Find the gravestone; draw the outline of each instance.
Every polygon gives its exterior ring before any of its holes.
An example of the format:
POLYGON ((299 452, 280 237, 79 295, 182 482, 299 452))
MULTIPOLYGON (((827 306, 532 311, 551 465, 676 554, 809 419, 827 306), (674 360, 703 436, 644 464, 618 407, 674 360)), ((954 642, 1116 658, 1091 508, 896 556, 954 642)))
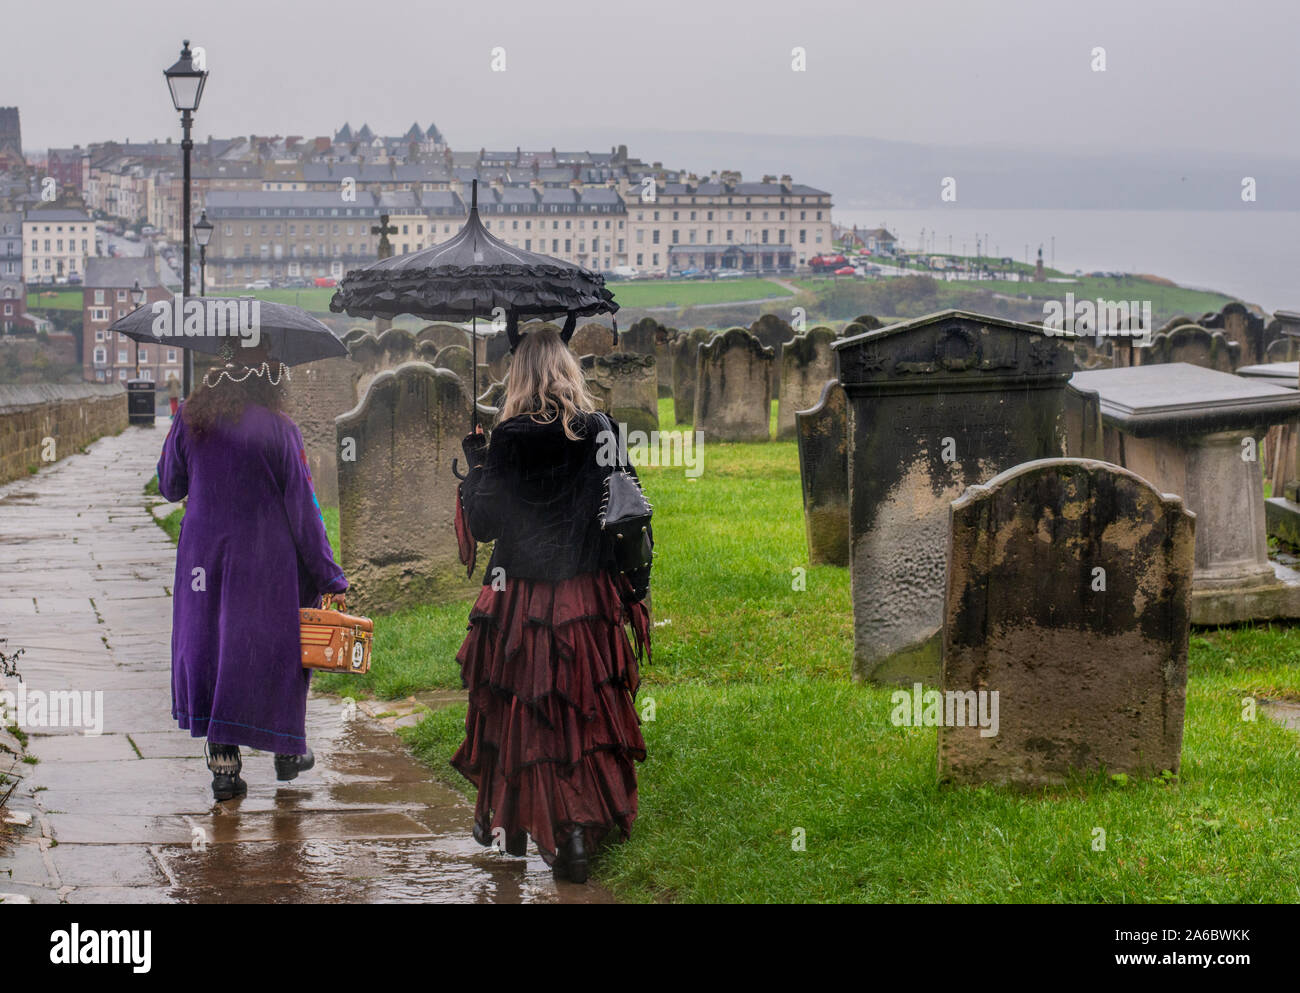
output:
POLYGON ((642 354, 655 355, 659 340, 666 337, 666 329, 651 317, 645 317, 635 322, 624 332, 620 333, 617 350, 642 354))
POLYGON ((944 714, 938 733, 939 781, 963 784, 992 783, 1026 788, 1065 783, 1072 772, 1150 776, 1179 771, 1185 701, 1195 519, 1178 497, 1162 493, 1141 477, 1111 464, 1092 460, 1048 459, 1019 465, 968 491, 952 504, 942 667, 944 714))
POLYGON ((452 344, 439 349, 433 363, 436 367, 449 369, 458 375, 464 384, 471 384, 473 371, 472 358, 469 348, 462 344, 452 344))
POLYGON ((349 609, 359 613, 385 613, 422 603, 440 602, 475 589, 460 562, 454 524, 458 482, 451 469, 452 458, 462 458, 461 441, 470 429, 469 399, 458 377, 451 371, 412 361, 377 374, 356 407, 336 420, 339 489, 341 562, 349 580, 349 609))
POLYGON ((650 432, 658 429, 658 396, 656 362, 654 356, 630 352, 612 352, 607 355, 585 355, 580 360, 584 377, 593 396, 597 398, 602 408, 616 420, 626 424, 629 432, 638 431, 650 432))
MULTIPOLYGON (((1300 488, 1300 472, 1297 465, 1297 444, 1300 433, 1300 421, 1292 420, 1270 427, 1261 448, 1265 479, 1273 496, 1281 496, 1294 501, 1300 488)), ((1300 388, 1300 361, 1278 361, 1270 363, 1239 367, 1235 373, 1241 377, 1290 389, 1300 388)), ((1286 537, 1273 532, 1270 513, 1268 533, 1277 537, 1286 537)))
POLYGON ((452 345, 458 345, 468 347, 470 341, 469 336, 464 330, 453 324, 440 322, 428 325, 415 334, 418 343, 432 343, 438 349, 452 345))
POLYGON ((356 386, 361 374, 361 368, 347 357, 339 356, 306 363, 293 368, 285 392, 285 411, 298 426, 302 434, 315 494, 321 506, 337 506, 339 497, 336 461, 334 420, 339 415, 351 410, 356 404, 356 386))
POLYGON ((864 314, 854 318, 844 330, 843 336, 849 337, 848 327, 856 326, 862 330, 854 333, 861 333, 865 331, 877 330, 884 326, 882 321, 873 315, 864 314))
POLYGON ((344 344, 350 346, 364 338, 373 336, 369 328, 359 327, 351 327, 342 337, 344 344))
POLYGON ((810 564, 849 565, 850 519, 848 462, 848 420, 847 397, 838 379, 826 383, 817 404, 812 409, 795 412, 806 537, 810 564))
POLYGON ((1227 339, 1240 345, 1237 364, 1258 364, 1266 361, 1267 340, 1265 336, 1267 317, 1259 308, 1246 305, 1239 301, 1231 301, 1218 312, 1208 314, 1196 323, 1210 330, 1221 329, 1227 339))
POLYGON ((827 382, 836 378, 836 356, 830 345, 837 339, 835 333, 827 327, 817 327, 802 335, 798 335, 781 346, 781 380, 778 403, 777 438, 784 439, 794 438, 796 431, 795 412, 810 409, 818 403, 827 382))
POLYGON ((1095 391, 1082 389, 1071 383, 1067 384, 1065 394, 1066 437, 1065 454, 1070 457, 1100 460, 1104 457, 1103 440, 1103 428, 1099 394, 1095 391))
POLYGON ((1156 364, 1185 363, 1228 373, 1233 372, 1241 362, 1242 349, 1239 343, 1229 340, 1223 331, 1212 331, 1198 325, 1184 325, 1167 332, 1158 333, 1153 336, 1149 345, 1134 350, 1139 358, 1138 364, 1143 366, 1156 364))
POLYGON ((692 422, 696 431, 703 431, 710 441, 767 441, 770 437, 771 372, 774 360, 774 350, 761 344, 755 336, 741 328, 733 328, 698 347, 694 416, 692 422))
MULTIPOLYGON (((750 325, 750 331, 760 343, 773 350, 774 355, 780 356, 783 345, 795 337, 795 332, 792 326, 777 314, 769 313, 762 315, 750 325)), ((779 363, 773 366, 771 399, 779 399, 781 368, 779 363)))
POLYGON ((706 328, 696 328, 688 332, 680 332, 673 345, 671 364, 672 391, 675 421, 680 424, 689 424, 693 422, 698 368, 698 346, 710 340, 715 334, 706 328))
POLYGON ((376 336, 368 336, 360 339, 350 346, 350 358, 361 368, 356 388, 357 397, 363 396, 370 382, 381 372, 417 358, 417 343, 413 334, 406 330, 393 327, 376 336))
POLYGON ((589 323, 578 327, 570 338, 569 347, 574 354, 579 357, 590 354, 601 355, 606 355, 615 350, 615 343, 612 330, 597 323, 589 323))
POLYGON ((1064 339, 1047 335, 1042 328, 951 309, 835 342, 850 410, 851 573, 855 632, 854 678, 886 682, 934 681, 938 680, 949 504, 964 490, 1022 462, 1065 454, 1065 386, 1072 371, 1072 352, 1064 339))
POLYGON ((1197 517, 1191 623, 1217 625, 1300 615, 1300 574, 1268 559, 1263 477, 1259 460, 1260 442, 1270 426, 1300 418, 1300 391, 1183 363, 1174 363, 1075 373, 1073 385, 1100 394, 1105 459, 1140 475, 1165 492, 1178 493, 1197 517))

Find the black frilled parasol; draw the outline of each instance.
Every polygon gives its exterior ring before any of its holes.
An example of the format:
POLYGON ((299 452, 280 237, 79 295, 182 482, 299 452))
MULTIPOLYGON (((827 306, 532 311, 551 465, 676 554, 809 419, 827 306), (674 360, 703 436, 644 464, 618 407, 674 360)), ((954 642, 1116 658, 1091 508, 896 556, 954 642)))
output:
POLYGON ((577 317, 616 312, 619 308, 601 275, 574 263, 510 246, 486 231, 477 211, 477 180, 473 181, 470 214, 462 229, 450 240, 424 250, 384 259, 346 273, 331 301, 331 311, 361 318, 389 318, 406 313, 431 320, 474 323, 478 318, 495 319, 504 314, 512 351, 518 342, 518 324, 523 321, 565 318, 564 341, 571 336, 577 317))
MULTIPOLYGON (((616 313, 619 308, 602 275, 567 261, 513 247, 489 233, 480 219, 477 204, 477 180, 473 180, 470 213, 462 229, 448 241, 417 252, 389 257, 348 272, 331 300, 330 311, 360 318, 390 318, 406 313, 430 320, 471 323, 473 343, 471 409, 472 422, 477 429, 478 319, 504 319, 511 351, 519 344, 518 326, 521 321, 565 318, 561 338, 568 343, 579 316, 616 313)), ((617 342, 617 323, 612 331, 617 342)))

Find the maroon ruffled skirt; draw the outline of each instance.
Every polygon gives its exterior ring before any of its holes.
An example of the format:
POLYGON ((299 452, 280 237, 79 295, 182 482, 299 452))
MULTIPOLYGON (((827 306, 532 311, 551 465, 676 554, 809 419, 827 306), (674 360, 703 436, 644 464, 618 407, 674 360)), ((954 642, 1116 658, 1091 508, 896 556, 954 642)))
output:
POLYGON ((522 830, 532 837, 547 864, 553 863, 575 827, 583 828, 586 850, 594 853, 603 841, 628 838, 637 812, 635 761, 644 761, 646 751, 633 701, 639 682, 638 653, 649 646, 648 614, 643 603, 625 606, 618 592, 625 579, 602 572, 584 574, 559 582, 506 578, 504 591, 484 586, 469 615, 469 632, 457 656, 469 695, 465 740, 450 762, 477 787, 476 821, 487 838, 501 827, 507 840, 522 830), (631 624, 638 649, 634 650, 623 624, 631 624))

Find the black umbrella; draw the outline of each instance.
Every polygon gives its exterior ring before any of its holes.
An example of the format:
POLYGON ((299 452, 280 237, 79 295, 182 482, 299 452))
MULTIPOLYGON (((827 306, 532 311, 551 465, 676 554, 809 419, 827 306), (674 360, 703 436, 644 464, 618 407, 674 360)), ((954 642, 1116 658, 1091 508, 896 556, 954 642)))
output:
POLYGON ((518 341, 518 325, 521 320, 566 317, 562 338, 567 343, 573 332, 577 317, 616 312, 619 308, 601 275, 576 264, 510 246, 488 232, 479 218, 475 179, 469 216, 461 230, 451 240, 417 252, 386 258, 346 273, 331 301, 330 311, 362 318, 390 318, 405 313, 431 320, 470 322, 474 327, 472 417, 477 425, 477 318, 495 319, 504 314, 512 352, 518 341))
POLYGON ((179 295, 142 306, 116 321, 108 330, 142 342, 185 348, 208 354, 221 355, 230 347, 236 355, 244 342, 269 341, 271 358, 286 365, 295 365, 325 358, 348 355, 347 348, 328 326, 298 307, 258 300, 250 297, 188 297, 182 307, 179 295))

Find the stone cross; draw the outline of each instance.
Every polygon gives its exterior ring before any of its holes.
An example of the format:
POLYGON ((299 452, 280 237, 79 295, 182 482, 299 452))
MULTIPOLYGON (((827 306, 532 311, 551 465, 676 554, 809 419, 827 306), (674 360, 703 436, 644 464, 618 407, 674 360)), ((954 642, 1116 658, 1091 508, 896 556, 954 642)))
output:
POLYGON ((393 247, 388 237, 389 234, 395 234, 399 231, 396 226, 389 224, 389 214, 380 215, 380 224, 370 228, 370 233, 380 235, 378 247, 378 258, 382 260, 393 256, 393 247))

